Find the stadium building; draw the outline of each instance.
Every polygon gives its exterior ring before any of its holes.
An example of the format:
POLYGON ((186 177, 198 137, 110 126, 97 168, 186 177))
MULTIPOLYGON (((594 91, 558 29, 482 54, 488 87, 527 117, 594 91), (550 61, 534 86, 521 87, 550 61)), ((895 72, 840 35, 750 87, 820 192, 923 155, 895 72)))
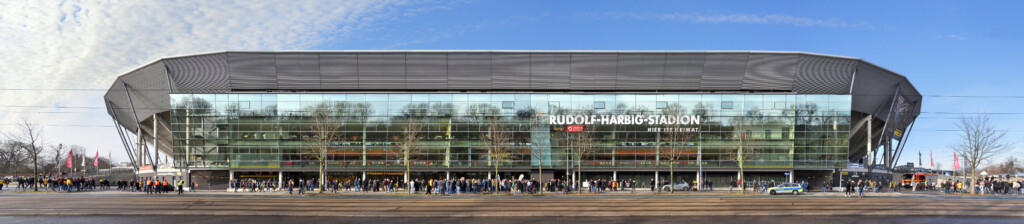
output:
POLYGON ((738 178, 741 166, 746 180, 807 181, 813 186, 838 181, 841 170, 850 167, 883 167, 891 170, 921 108, 921 96, 906 77, 857 58, 798 52, 718 51, 295 51, 253 52, 231 51, 160 59, 118 77, 105 95, 105 103, 136 171, 150 173, 168 161, 190 179, 224 189, 229 178, 283 179, 317 177, 322 160, 330 179, 373 178, 403 179, 407 173, 411 178, 535 178, 543 172, 543 179, 634 179, 644 187, 651 179, 667 179, 671 169, 678 180, 710 179, 720 186, 738 178))

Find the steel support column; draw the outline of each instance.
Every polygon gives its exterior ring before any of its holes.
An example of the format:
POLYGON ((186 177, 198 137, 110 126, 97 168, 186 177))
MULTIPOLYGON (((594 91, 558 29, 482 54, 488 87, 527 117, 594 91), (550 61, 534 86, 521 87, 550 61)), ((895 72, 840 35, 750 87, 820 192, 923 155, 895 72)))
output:
MULTIPOLYGON (((127 84, 122 80, 122 84, 125 90, 125 93, 128 99, 129 105, 131 107, 137 126, 138 131, 137 134, 140 143, 139 150, 144 150, 147 158, 150 162, 150 164, 153 164, 153 160, 149 153, 148 145, 145 144, 145 138, 142 134, 142 128, 141 123, 138 118, 138 115, 136 110, 130 93, 127 84)), ((155 141, 154 144, 158 144, 155 141)), ((155 166, 154 169, 155 172, 155 166)))
POLYGON ((900 145, 897 147, 895 156, 896 156, 894 163, 898 162, 901 157, 907 139, 909 139, 909 135, 916 121, 910 124, 901 141, 900 140, 900 145))
POLYGON ((153 123, 153 128, 152 126, 153 132, 154 150, 155 158, 154 163, 154 167, 153 169, 155 173, 158 172, 159 160, 159 152, 158 129, 159 125, 156 114, 155 113, 152 117, 153 123))
MULTIPOLYGON (((118 123, 115 115, 112 115, 112 119, 114 124, 114 127, 117 131, 122 144, 126 151, 130 161, 131 161, 132 165, 136 171, 136 173, 139 169, 138 165, 137 165, 135 160, 134 155, 132 155, 131 151, 133 151, 129 145, 122 131, 121 127, 118 123)), ((116 114, 116 112, 111 113, 116 114)))

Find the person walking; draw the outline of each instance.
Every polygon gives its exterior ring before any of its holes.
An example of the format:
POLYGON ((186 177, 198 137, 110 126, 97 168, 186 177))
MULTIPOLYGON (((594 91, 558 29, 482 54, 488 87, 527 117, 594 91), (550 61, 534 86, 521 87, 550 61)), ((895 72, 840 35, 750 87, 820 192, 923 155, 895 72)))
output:
POLYGON ((865 183, 862 181, 858 181, 856 187, 858 195, 858 197, 863 197, 863 190, 865 186, 865 183))
POLYGON ((183 189, 184 182, 183 179, 179 179, 177 184, 178 190, 178 195, 179 195, 183 194, 184 190, 183 189))
POLYGON ((844 193, 846 197, 849 197, 850 195, 850 193, 854 186, 852 186, 852 181, 847 181, 846 186, 844 189, 844 193))

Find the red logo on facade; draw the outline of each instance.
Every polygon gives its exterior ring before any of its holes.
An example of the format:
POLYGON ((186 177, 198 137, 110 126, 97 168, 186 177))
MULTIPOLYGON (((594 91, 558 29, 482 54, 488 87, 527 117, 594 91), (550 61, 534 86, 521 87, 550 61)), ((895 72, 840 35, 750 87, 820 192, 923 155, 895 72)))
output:
POLYGON ((567 126, 566 132, 583 132, 583 127, 581 126, 567 126))

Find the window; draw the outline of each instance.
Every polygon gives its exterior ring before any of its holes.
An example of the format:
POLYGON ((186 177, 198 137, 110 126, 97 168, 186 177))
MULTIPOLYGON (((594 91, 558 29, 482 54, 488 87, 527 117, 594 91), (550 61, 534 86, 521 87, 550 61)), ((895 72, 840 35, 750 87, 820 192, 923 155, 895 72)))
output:
POLYGON ((656 104, 656 108, 659 109, 666 109, 667 107, 667 102, 665 101, 658 101, 656 104))
POLYGON ((786 109, 786 102, 775 102, 774 105, 774 109, 786 109))
POLYGON ((771 130, 764 130, 764 139, 769 139, 773 138, 771 136, 771 130))
POLYGON ((502 104, 502 108, 505 109, 513 109, 514 107, 514 101, 503 101, 502 104))
POLYGON ((241 101, 243 102, 239 102, 239 109, 250 109, 250 102, 248 101, 241 101))
POLYGON ((782 139, 789 139, 789 128, 783 128, 782 135, 782 139))
POLYGON ((594 104, 594 109, 605 109, 605 102, 603 101, 595 101, 594 104))
POLYGON ((733 102, 731 101, 722 101, 721 105, 721 109, 733 109, 733 102))

